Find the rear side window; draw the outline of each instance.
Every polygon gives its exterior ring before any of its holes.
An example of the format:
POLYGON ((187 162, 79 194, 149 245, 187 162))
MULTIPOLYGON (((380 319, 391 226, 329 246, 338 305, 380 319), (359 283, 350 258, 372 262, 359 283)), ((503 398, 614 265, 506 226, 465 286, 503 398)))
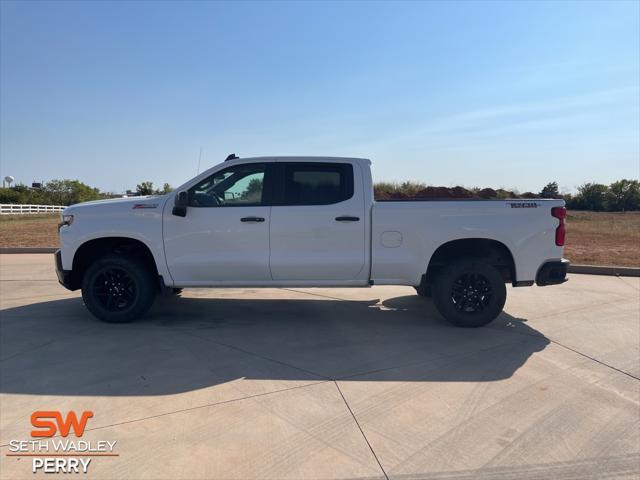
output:
POLYGON ((284 163, 284 178, 283 193, 281 197, 283 205, 324 205, 338 203, 353 197, 353 169, 351 164, 329 163, 284 163))

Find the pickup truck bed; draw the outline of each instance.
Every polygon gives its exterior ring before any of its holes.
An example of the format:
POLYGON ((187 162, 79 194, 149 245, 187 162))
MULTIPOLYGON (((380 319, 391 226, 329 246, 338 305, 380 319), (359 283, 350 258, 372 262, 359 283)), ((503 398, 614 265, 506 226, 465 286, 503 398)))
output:
POLYGON ((487 240, 497 242, 505 246, 512 258, 514 266, 512 282, 535 281, 541 260, 562 259, 562 254, 555 242, 555 230, 559 222, 550 213, 552 208, 564 206, 562 200, 535 200, 535 202, 518 200, 450 200, 446 201, 427 201, 375 202, 372 211, 372 238, 381 239, 373 244, 372 255, 372 277, 377 283, 411 285, 426 272, 429 261, 437 249, 456 241, 464 240, 467 247, 459 249, 461 254, 465 253, 474 254, 474 247, 487 240), (535 208, 511 207, 535 203, 535 208))

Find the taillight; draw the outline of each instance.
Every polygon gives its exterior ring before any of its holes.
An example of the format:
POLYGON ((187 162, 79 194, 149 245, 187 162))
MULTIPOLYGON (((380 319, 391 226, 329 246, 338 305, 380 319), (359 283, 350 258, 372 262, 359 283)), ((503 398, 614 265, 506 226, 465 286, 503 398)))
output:
POLYGON ((565 242, 566 232, 566 225, 565 221, 567 212, 565 207, 553 207, 551 210, 551 215, 554 217, 559 219, 559 224, 556 229, 555 236, 555 242, 557 246, 564 246, 565 242))

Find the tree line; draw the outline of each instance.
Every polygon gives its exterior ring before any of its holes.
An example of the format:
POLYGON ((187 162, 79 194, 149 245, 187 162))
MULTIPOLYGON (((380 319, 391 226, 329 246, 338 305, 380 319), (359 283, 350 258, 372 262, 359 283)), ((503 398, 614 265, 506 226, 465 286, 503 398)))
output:
MULTIPOLYGON (((418 182, 404 182, 400 183, 378 182, 374 184, 374 194, 376 199, 382 200, 386 199, 471 198, 499 199, 512 198, 564 198, 568 209, 577 210, 606 211, 640 211, 640 182, 636 180, 623 179, 607 185, 596 183, 585 183, 579 186, 575 194, 559 193, 558 182, 550 182, 537 193, 529 192, 520 193, 516 191, 500 189, 494 190, 490 188, 434 187, 418 182)), ((67 205, 117 196, 87 185, 78 180, 66 179, 58 179, 47 182, 37 189, 20 184, 7 188, 0 188, 0 203, 58 205, 67 205)), ((136 195, 162 195, 174 190, 167 182, 161 188, 155 188, 153 182, 145 181, 136 186, 136 195)))
POLYGON ((576 195, 562 195, 566 202, 567 208, 575 210, 608 211, 635 211, 640 210, 640 182, 636 180, 623 179, 607 185, 595 183, 586 183, 580 186, 576 195))
MULTIPOLYGON (((97 188, 87 185, 79 180, 67 179, 56 179, 45 183, 38 188, 30 187, 22 184, 18 184, 9 188, 0 188, 0 203, 51 205, 70 205, 83 202, 121 196, 112 193, 102 192, 97 188)), ((136 186, 136 195, 160 195, 171 192, 173 188, 166 182, 161 188, 155 188, 153 182, 145 181, 136 186)))
POLYGON ((527 199, 546 198, 564 199, 568 209, 575 210, 606 211, 635 211, 640 210, 640 182, 636 180, 623 179, 607 185, 596 183, 585 183, 578 187, 576 194, 560 193, 557 181, 551 182, 544 186, 538 193, 530 192, 519 193, 513 190, 482 188, 476 187, 468 189, 460 186, 452 187, 440 187, 428 186, 424 183, 408 181, 400 183, 378 182, 374 183, 374 195, 376 199, 381 200, 423 199, 444 198, 459 199, 463 198, 496 199, 521 198, 527 199))

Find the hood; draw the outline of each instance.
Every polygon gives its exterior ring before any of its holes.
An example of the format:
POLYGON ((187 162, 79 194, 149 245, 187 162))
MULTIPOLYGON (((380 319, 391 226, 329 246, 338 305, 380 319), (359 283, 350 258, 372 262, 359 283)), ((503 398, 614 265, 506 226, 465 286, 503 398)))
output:
POLYGON ((64 214, 71 214, 87 210, 127 210, 134 209, 134 206, 139 205, 141 210, 157 208, 161 209, 166 199, 167 195, 159 196, 142 196, 110 199, 91 201, 75 204, 68 207, 64 210, 64 214))

